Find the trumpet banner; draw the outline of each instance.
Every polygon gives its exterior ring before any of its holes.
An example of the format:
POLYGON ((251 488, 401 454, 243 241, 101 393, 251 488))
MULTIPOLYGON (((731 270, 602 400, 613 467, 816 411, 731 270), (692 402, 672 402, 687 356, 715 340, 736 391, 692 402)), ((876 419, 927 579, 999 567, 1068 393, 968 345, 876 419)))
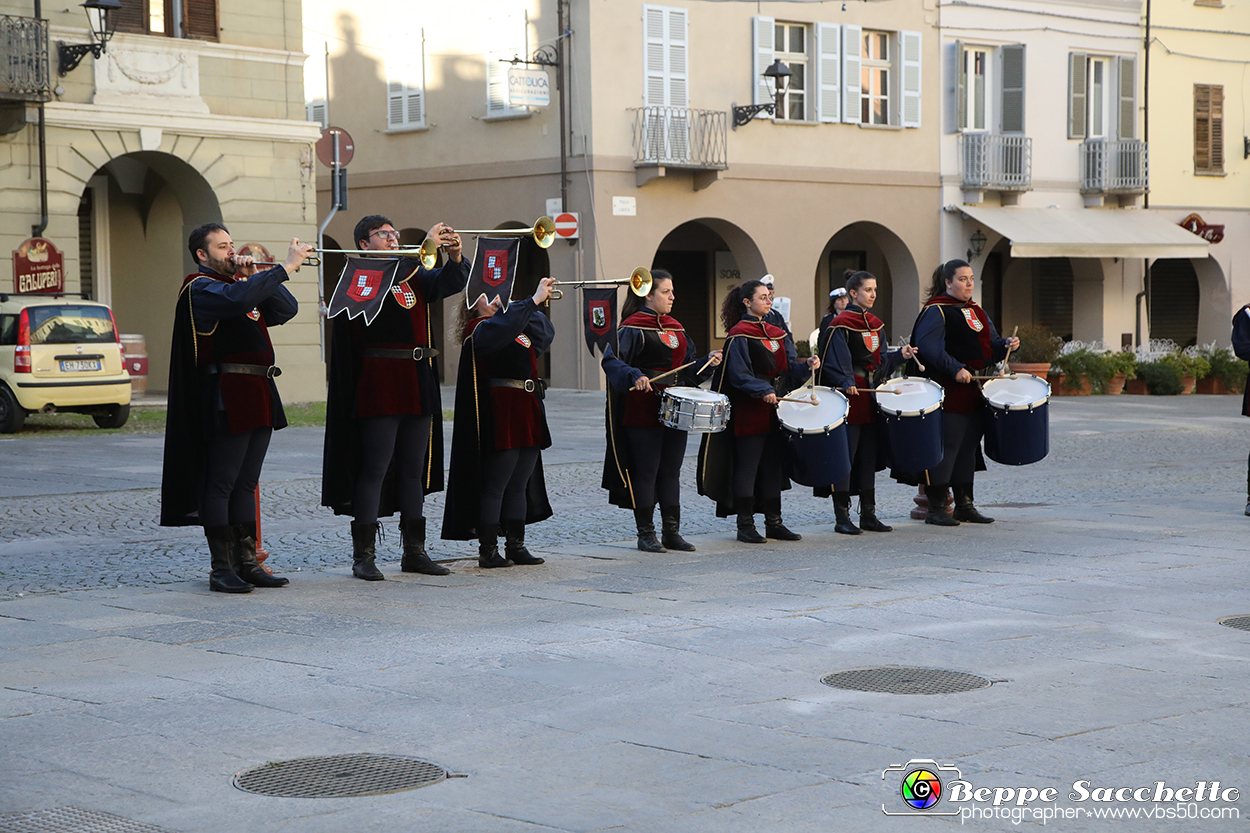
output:
POLYGON ((472 308, 480 298, 484 297, 489 301, 500 300, 504 309, 509 305, 516 274, 521 240, 517 237, 505 238, 479 237, 465 297, 467 307, 472 308))
POLYGON ((583 287, 584 321, 584 329, 587 346, 593 357, 597 345, 601 354, 607 346, 616 344, 617 311, 617 291, 616 287, 604 288, 595 288, 583 287))
POLYGON ((417 263, 414 259, 403 257, 378 257, 362 258, 350 257, 347 262, 331 297, 326 316, 331 318, 345 311, 349 319, 363 315, 367 324, 371 324, 378 313, 386 296, 402 270, 405 278, 416 272, 417 263))

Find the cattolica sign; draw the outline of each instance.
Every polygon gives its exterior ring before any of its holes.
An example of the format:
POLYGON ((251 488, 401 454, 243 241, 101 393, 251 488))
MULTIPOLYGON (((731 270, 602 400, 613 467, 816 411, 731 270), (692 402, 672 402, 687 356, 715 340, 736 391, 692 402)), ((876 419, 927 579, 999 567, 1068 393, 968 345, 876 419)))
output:
POLYGON ((25 240, 13 254, 14 291, 20 293, 58 294, 64 292, 64 278, 63 255, 52 242, 44 238, 35 237, 25 240))

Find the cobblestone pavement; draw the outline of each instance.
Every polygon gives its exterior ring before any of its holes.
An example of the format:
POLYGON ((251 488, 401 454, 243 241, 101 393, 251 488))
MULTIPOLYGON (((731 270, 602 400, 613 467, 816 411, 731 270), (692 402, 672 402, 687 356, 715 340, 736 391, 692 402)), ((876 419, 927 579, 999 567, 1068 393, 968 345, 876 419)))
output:
MULTIPOLYGON (((980 506, 1083 505, 1093 502, 1126 502, 1144 508, 1173 494, 1212 495, 1226 501, 1244 485, 1246 430, 1232 397, 1052 399, 1051 454, 1039 464, 1014 469, 993 464, 977 480, 977 498, 980 506)), ((163 584, 202 577, 208 564, 200 529, 158 527, 159 488, 149 487, 0 498, 0 599, 33 592, 163 584)), ((548 403, 551 422, 565 427, 556 434, 561 447, 547 453, 545 471, 556 518, 530 528, 529 541, 538 547, 620 541, 632 535, 631 515, 606 504, 599 482, 601 472, 600 397, 565 391, 548 403)), ((280 434, 291 451, 272 451, 266 468, 287 479, 263 480, 263 535, 277 571, 345 570, 350 561, 349 523, 319 506, 320 429, 291 429, 280 434), (310 476, 290 477, 302 469, 310 476)), ((711 503, 695 493, 693 455, 683 470, 683 531, 732 534, 732 520, 715 518, 711 503)), ((159 481, 159 442, 153 437, 110 437, 106 452, 137 464, 126 467, 138 480, 159 481), (142 457, 155 455, 157 465, 142 465, 142 457)), ((831 506, 798 485, 785 496, 786 521, 796 527, 816 527, 831 523, 831 506)), ((913 490, 890 481, 883 472, 878 479, 878 512, 888 523, 907 524, 913 490)), ((427 499, 432 557, 461 560, 476 555, 472 544, 437 540, 444 496, 440 492, 427 499)), ((0 445, 2 470, 20 466, 28 480, 38 481, 40 459, 18 459, 33 443, 21 439, 0 445)), ((398 529, 391 519, 380 549, 382 562, 398 559, 398 529)), ((79 436, 69 447, 99 449, 101 444, 79 436)), ((838 546, 873 546, 881 542, 865 536, 838 546)), ((74 465, 61 458, 57 466, 74 465)))

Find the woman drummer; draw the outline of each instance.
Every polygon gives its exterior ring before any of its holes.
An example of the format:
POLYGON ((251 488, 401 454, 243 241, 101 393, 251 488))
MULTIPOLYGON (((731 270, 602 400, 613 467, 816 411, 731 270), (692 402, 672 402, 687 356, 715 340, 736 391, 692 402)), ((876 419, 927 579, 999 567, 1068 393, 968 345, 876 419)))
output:
POLYGON ((979 513, 974 504, 973 483, 975 472, 986 468, 979 448, 984 432, 984 401, 980 385, 974 377, 974 371, 983 371, 1004 358, 1008 349, 1016 349, 1019 339, 1000 337, 985 311, 972 300, 975 281, 973 269, 964 260, 951 260, 937 268, 933 274, 929 295, 913 330, 913 342, 930 377, 944 387, 943 420, 943 458, 938 466, 925 472, 925 491, 929 504, 925 523, 942 526, 954 526, 961 522, 990 523, 994 520, 979 513), (955 506, 952 518, 945 510, 948 487, 953 491, 955 506))
MULTIPOLYGON (((848 398, 847 432, 852 466, 848 475, 833 485, 832 496, 835 509, 835 532, 856 535, 863 531, 888 532, 893 530, 875 516, 875 472, 884 469, 884 449, 879 442, 879 422, 874 396, 866 391, 876 387, 916 352, 910 345, 891 352, 885 349, 884 323, 870 312, 877 298, 877 279, 867 271, 846 270, 846 285, 849 301, 843 312, 826 315, 821 324, 816 354, 823 359, 821 371, 822 384, 844 391, 848 398), (857 528, 850 518, 851 496, 860 496, 860 524, 857 528)), ((830 488, 817 486, 812 492, 818 497, 830 496, 830 488)))
POLYGON ((662 391, 671 385, 697 385, 713 373, 710 369, 689 368, 670 374, 671 370, 698 361, 700 366, 720 364, 721 351, 714 351, 704 360, 695 359, 695 347, 678 321, 670 315, 675 298, 671 273, 658 269, 652 271, 652 289, 645 298, 629 293, 623 305, 617 350, 607 347, 602 362, 608 381, 607 426, 607 451, 602 486, 608 490, 611 504, 634 510, 639 548, 642 552, 692 551, 696 548, 680 536, 680 470, 687 444, 687 432, 659 423, 662 391), (662 523, 662 538, 655 539, 654 508, 658 499, 662 523), (662 375, 664 379, 653 384, 650 378, 662 375))
POLYGON ((757 504, 764 511, 766 537, 797 542, 802 537, 788 529, 782 521, 781 490, 790 486, 783 472, 783 439, 776 409, 780 396, 805 382, 821 364, 816 356, 799 363, 793 340, 785 331, 763 320, 771 308, 771 295, 765 283, 753 279, 730 291, 722 305, 721 320, 727 331, 723 363, 713 376, 713 388, 730 396, 731 418, 726 432, 705 435, 700 452, 698 479, 700 493, 716 499, 719 518, 737 513, 738 540, 747 543, 765 543, 753 524, 757 504))

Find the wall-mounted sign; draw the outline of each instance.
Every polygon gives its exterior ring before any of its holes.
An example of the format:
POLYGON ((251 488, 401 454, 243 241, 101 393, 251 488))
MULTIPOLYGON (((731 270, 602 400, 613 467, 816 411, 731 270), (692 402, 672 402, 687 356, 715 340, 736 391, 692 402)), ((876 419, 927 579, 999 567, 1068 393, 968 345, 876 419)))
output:
POLYGON ((618 216, 636 216, 637 212, 636 207, 636 197, 630 197, 614 196, 612 199, 613 215, 618 216))
POLYGON ((509 68, 507 74, 508 101, 510 107, 534 106, 545 107, 550 104, 550 86, 547 72, 540 69, 527 69, 513 66, 509 68))
POLYGON ((1225 225, 1207 225, 1197 213, 1192 213, 1178 224, 1212 244, 1216 244, 1223 241, 1225 225))
POLYGON ((13 254, 14 291, 20 293, 58 294, 64 292, 64 278, 63 255, 49 240, 42 238, 30 238, 23 242, 13 254))

